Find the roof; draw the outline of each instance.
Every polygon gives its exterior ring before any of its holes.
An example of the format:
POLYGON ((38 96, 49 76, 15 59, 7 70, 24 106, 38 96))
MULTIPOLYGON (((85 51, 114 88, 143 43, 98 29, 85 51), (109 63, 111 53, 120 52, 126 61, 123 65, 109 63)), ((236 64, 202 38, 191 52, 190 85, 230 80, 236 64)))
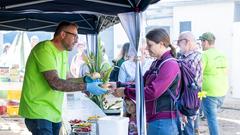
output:
POLYGON ((92 34, 100 32, 102 30, 119 22, 119 18, 116 16, 111 16, 98 14, 84 13, 70 13, 64 12, 66 13, 49 12, 29 11, 19 12, 13 11, 15 12, 9 12, 4 11, 0 12, 0 30, 11 30, 32 31, 55 31, 55 29, 59 22, 63 21, 64 20, 72 22, 76 22, 79 26, 79 34, 92 34))
POLYGON ((156 2, 160 0, 20 0, 1 0, 0 5, 0 30, 11 30, 40 31, 54 31, 58 23, 63 20, 75 22, 79 25, 79 34, 92 33, 98 33, 102 30, 119 22, 119 18, 117 16, 118 13, 132 12, 135 11, 137 12, 145 10, 149 4, 156 2))

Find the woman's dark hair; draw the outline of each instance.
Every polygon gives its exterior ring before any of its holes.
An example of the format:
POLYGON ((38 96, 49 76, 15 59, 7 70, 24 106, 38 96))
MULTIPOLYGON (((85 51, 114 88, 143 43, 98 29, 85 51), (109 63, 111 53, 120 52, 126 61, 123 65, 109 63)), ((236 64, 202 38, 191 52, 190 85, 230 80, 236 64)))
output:
POLYGON ((158 28, 154 29, 148 32, 146 36, 147 39, 152 41, 158 44, 158 43, 163 42, 163 43, 166 48, 169 47, 171 48, 171 53, 175 58, 176 56, 176 49, 171 45, 170 40, 169 34, 163 29, 161 28, 158 28))
POLYGON ((129 46, 130 48, 130 43, 125 43, 122 48, 122 58, 126 58, 124 57, 128 56, 129 46))

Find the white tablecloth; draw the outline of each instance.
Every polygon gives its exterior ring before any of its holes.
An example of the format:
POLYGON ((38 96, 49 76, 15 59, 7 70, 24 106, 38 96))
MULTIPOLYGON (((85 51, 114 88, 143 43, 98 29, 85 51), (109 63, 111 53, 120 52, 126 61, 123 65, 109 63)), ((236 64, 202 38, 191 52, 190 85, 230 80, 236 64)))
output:
POLYGON ((63 112, 62 116, 63 120, 63 125, 68 133, 70 133, 71 128, 68 122, 69 121, 73 119, 87 120, 88 118, 88 117, 96 115, 101 117, 106 116, 104 112, 91 100, 84 94, 81 92, 72 92, 74 93, 69 93, 65 94, 65 98, 63 108, 63 112))

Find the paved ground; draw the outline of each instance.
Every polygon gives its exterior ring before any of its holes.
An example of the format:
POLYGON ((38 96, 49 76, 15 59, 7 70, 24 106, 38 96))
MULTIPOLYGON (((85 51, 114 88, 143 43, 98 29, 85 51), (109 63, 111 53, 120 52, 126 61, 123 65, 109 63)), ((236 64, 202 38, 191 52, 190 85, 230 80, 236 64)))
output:
POLYGON ((15 118, 9 118, 3 117, 1 118, 0 119, 0 135, 31 135, 31 132, 30 134, 25 126, 22 118, 18 118, 14 117, 15 118))
MULTIPOLYGON (((222 109, 220 111, 218 116, 220 127, 220 131, 221 135, 240 135, 240 99, 228 98, 226 98, 222 109)), ((23 122, 23 119, 19 118, 0 118, 0 135, 30 135, 30 134, 27 130, 23 122)), ((200 121, 200 131, 201 135, 209 135, 207 124, 206 120, 204 121, 200 121)))
MULTIPOLYGON (((220 128, 220 134, 223 135, 240 135, 240 99, 232 98, 226 98, 223 105, 222 109, 219 112, 218 117, 220 128)), ((200 131, 201 135, 209 135, 207 124, 207 123, 206 119, 205 121, 200 121, 200 131)))

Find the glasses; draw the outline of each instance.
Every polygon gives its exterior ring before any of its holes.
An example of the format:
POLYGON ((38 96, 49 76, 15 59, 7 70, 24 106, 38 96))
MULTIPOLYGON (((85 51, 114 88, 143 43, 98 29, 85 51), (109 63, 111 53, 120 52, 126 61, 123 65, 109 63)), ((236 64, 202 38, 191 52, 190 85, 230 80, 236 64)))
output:
POLYGON ((73 32, 63 31, 66 33, 74 36, 75 39, 78 39, 78 34, 72 33, 73 32))
POLYGON ((186 41, 190 41, 187 39, 180 39, 176 41, 177 43, 177 45, 179 45, 181 41, 185 40, 186 41))

